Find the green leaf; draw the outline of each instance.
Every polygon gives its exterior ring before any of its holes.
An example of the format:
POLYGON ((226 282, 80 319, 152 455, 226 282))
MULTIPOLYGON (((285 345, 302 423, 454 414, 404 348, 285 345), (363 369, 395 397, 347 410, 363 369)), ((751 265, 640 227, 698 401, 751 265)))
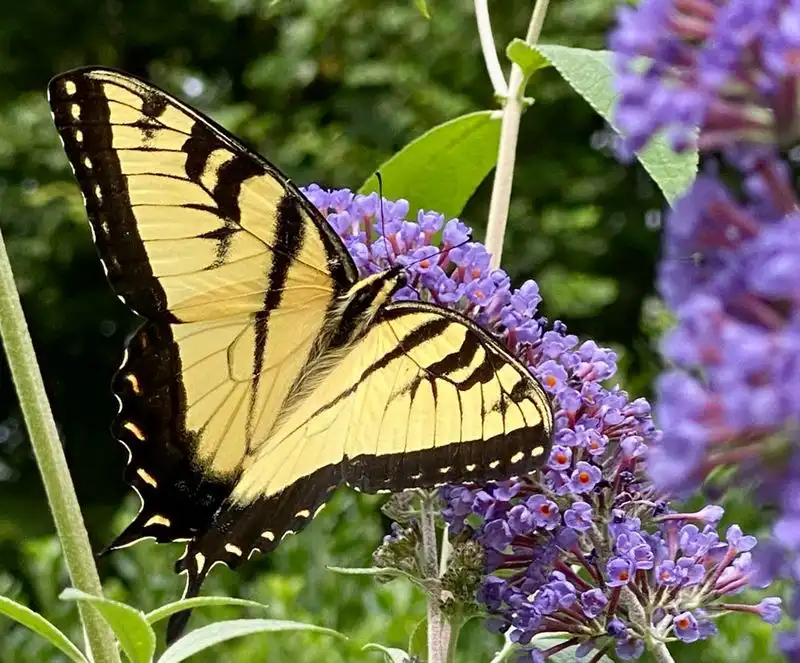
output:
POLYGON ((204 596, 185 599, 169 603, 152 611, 145 616, 148 623, 152 625, 158 621, 165 619, 178 612, 199 607, 228 605, 248 607, 259 609, 268 609, 267 605, 258 602, 237 598, 218 596, 204 596))
POLYGON ((414 628, 409 639, 409 643, 408 650, 411 655, 424 659, 427 655, 427 619, 423 617, 414 628))
POLYGON ((506 54, 508 58, 522 69, 524 76, 524 81, 528 81, 532 74, 541 69, 552 66, 549 60, 531 47, 523 40, 516 38, 507 45, 506 54))
POLYGON ((194 630, 180 639, 167 649, 159 659, 157 663, 178 663, 199 652, 225 641, 248 635, 272 632, 299 631, 315 632, 346 639, 346 637, 334 630, 310 624, 290 621, 267 619, 243 619, 219 622, 194 630))
MULTIPOLYGON (((613 54, 608 51, 597 51, 554 45, 542 45, 530 46, 521 41, 518 50, 527 49, 544 57, 553 65, 567 83, 579 94, 616 130, 613 120, 613 107, 617 99, 613 86, 613 54)), ((670 204, 689 187, 697 172, 699 159, 697 149, 692 149, 680 154, 675 153, 668 145, 663 136, 656 136, 637 157, 664 194, 670 204)))
POLYGON ((156 635, 142 612, 124 604, 102 597, 90 595, 74 588, 68 588, 63 591, 59 597, 63 600, 77 600, 89 602, 102 616, 113 630, 120 644, 121 649, 132 663, 151 663, 156 649, 156 635))
MULTIPOLYGON (((412 219, 419 209, 434 210, 450 218, 459 216, 474 192, 496 164, 501 124, 500 115, 492 111, 481 111, 461 116, 435 127, 410 143, 379 167, 383 182, 383 193, 386 198, 394 200, 404 198, 409 202, 412 219)), ((378 191, 378 179, 373 173, 359 189, 358 193, 367 194, 378 191)))
POLYGON ((377 568, 379 567, 358 568, 327 566, 327 570, 344 575, 377 576, 384 577, 403 578, 424 589, 426 588, 421 580, 413 576, 407 572, 399 569, 388 567, 377 568))
POLYGON ((406 663, 410 660, 410 656, 402 650, 395 648, 388 648, 375 643, 368 643, 362 649, 363 651, 374 650, 382 652, 384 656, 385 663, 406 663))
POLYGON ((0 596, 0 614, 5 615, 36 633, 47 640, 75 663, 88 663, 88 659, 83 654, 67 637, 50 622, 41 615, 26 607, 6 597, 0 596))
MULTIPOLYGON (((538 648, 543 651, 550 648, 558 645, 570 638, 565 636, 547 634, 545 635, 534 636, 530 644, 538 648)), ((576 654, 577 646, 571 646, 548 657, 548 663, 576 663, 577 659, 576 654)), ((614 663, 609 657, 604 655, 595 663, 614 663)))
POLYGON ((426 0, 415 0, 415 3, 418 9, 423 16, 425 18, 429 20, 432 19, 428 9, 426 0))

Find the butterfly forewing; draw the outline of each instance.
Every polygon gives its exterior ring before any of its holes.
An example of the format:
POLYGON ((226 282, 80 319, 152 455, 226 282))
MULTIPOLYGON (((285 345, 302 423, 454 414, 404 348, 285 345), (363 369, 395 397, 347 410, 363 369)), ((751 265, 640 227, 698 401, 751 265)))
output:
POLYGON ((271 551, 286 533, 300 530, 328 496, 333 478, 365 491, 392 491, 457 482, 497 480, 526 473, 541 464, 549 449, 553 421, 549 398, 530 372, 482 329, 463 316, 434 305, 407 302, 388 305, 368 331, 306 399, 245 462, 237 483, 210 530, 194 539, 178 568, 189 573, 190 584, 201 581, 209 560, 221 560, 235 567, 251 550, 271 551))
POLYGON ((65 73, 50 82, 49 93, 54 119, 81 188, 100 253, 112 285, 130 306, 147 318, 192 321, 259 312, 264 308, 265 294, 295 287, 308 297, 316 289, 332 291, 352 284, 358 276, 355 267, 335 234, 296 188, 270 164, 247 149, 212 122, 155 87, 118 72, 99 68, 65 73))

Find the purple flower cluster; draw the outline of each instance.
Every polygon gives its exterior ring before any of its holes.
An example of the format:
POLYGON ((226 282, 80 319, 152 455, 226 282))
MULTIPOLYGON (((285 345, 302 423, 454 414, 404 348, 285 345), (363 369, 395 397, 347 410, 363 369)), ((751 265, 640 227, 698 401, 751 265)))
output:
MULTIPOLYGON (((798 78, 800 74, 800 3, 795 0, 644 0, 637 9, 623 8, 610 41, 617 54, 617 86, 622 96, 616 120, 625 135, 628 151, 639 149, 658 132, 666 129, 677 149, 696 143, 710 165, 667 216, 658 281, 660 292, 677 317, 677 325, 663 340, 662 352, 672 366, 658 381, 656 417, 665 434, 649 454, 650 473, 659 488, 684 492, 694 489, 718 466, 734 466, 736 481, 753 483, 762 502, 780 507, 771 539, 756 560, 765 575, 785 575, 800 584, 800 456, 797 425, 800 413, 800 261, 800 206, 789 163, 780 156, 799 139, 798 78)), ((800 632, 785 639, 785 651, 800 655, 800 632)), ((800 600, 791 605, 792 616, 800 618, 800 600)))
POLYGON ((798 138, 796 115, 797 82, 800 71, 800 4, 793 0, 643 0, 637 8, 625 7, 619 10, 617 27, 610 36, 610 45, 616 56, 618 90, 621 96, 615 119, 625 137, 625 150, 629 155, 638 150, 657 132, 665 130, 674 148, 679 151, 694 143, 704 151, 719 150, 736 155, 735 143, 773 145, 798 138))
POLYGON ((753 536, 744 536, 738 526, 729 526, 722 541, 716 527, 724 512, 719 506, 708 506, 695 513, 675 513, 649 480, 643 464, 649 447, 661 436, 652 424, 648 403, 641 398, 631 402, 623 391, 603 389, 594 379, 577 377, 582 363, 574 358, 580 351, 575 340, 541 353, 538 374, 545 363, 562 367, 564 376, 554 393, 557 410, 557 433, 545 471, 538 476, 477 488, 450 486, 442 490, 447 505, 442 514, 456 533, 469 526, 487 552, 488 572, 478 598, 501 619, 500 626, 510 630, 511 640, 527 646, 535 634, 551 632, 568 633, 572 637, 550 650, 529 649, 529 660, 539 662, 568 645, 578 645, 577 655, 596 661, 611 649, 623 660, 639 659, 647 643, 663 643, 676 639, 692 643, 715 633, 714 619, 730 611, 752 612, 773 624, 780 615, 779 598, 757 605, 724 603, 723 598, 760 582, 753 572, 750 550, 757 544, 753 536))
MULTIPOLYGON (((500 618, 500 626, 518 642, 526 645, 534 634, 563 630, 574 635, 569 644, 580 644, 582 656, 596 648, 595 659, 612 646, 620 657, 638 658, 647 639, 693 641, 714 632, 712 619, 725 610, 751 611, 771 620, 780 612, 777 600, 763 607, 719 603, 722 596, 743 589, 750 581, 750 550, 756 543, 733 526, 722 543, 714 526, 723 513, 717 506, 692 514, 673 513, 658 497, 642 468, 647 449, 661 436, 652 423, 649 404, 643 399, 630 400, 625 392, 600 385, 616 371, 615 354, 589 341, 582 343, 558 321, 549 328, 535 313, 541 298, 535 281, 513 290, 504 271, 489 269, 489 256, 483 244, 469 241, 469 231, 462 222, 422 210, 409 222, 407 201, 382 201, 375 195, 359 196, 347 190, 327 191, 312 185, 303 191, 337 230, 364 276, 397 263, 408 265, 409 287, 396 294, 397 298, 429 300, 459 310, 474 318, 523 359, 551 394, 556 405, 556 437, 546 468, 535 477, 477 488, 443 487, 446 505, 442 514, 456 533, 468 526, 486 553, 488 568, 478 599, 500 618)), ((531 660, 544 661, 553 651, 528 650, 531 660)))
MULTIPOLYGON (((313 184, 302 191, 319 209, 342 238, 363 277, 381 271, 397 263, 407 265, 408 285, 395 295, 395 299, 416 300, 422 298, 467 314, 507 343, 509 347, 534 356, 532 347, 542 336, 541 324, 532 316, 541 300, 538 285, 533 281, 526 281, 519 289, 512 289, 509 277, 502 269, 489 270, 489 254, 481 243, 470 241, 469 228, 457 219, 445 220, 443 215, 433 212, 418 211, 415 222, 408 220, 409 206, 406 200, 391 201, 383 200, 382 211, 378 194, 356 195, 347 189, 327 191, 313 184)), ((584 353, 588 362, 584 370, 592 370, 592 350, 588 346, 584 353)), ((558 374, 544 377, 554 388, 559 380, 558 374)))

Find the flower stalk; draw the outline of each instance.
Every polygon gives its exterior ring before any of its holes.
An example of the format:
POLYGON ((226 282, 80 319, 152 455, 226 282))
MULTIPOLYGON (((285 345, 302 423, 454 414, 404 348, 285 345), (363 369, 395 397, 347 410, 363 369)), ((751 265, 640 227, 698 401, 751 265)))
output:
MULTIPOLYGON (((494 179, 487 225, 486 247, 491 256, 491 267, 496 268, 500 266, 510 203, 519 130, 524 101, 524 88, 526 81, 523 70, 518 64, 514 63, 511 68, 507 94, 504 101, 497 165, 494 179)), ((534 8, 525 39, 529 45, 535 44, 540 34, 549 4, 549 0, 537 0, 534 8)), ((490 60, 486 54, 485 38, 480 36, 488 69, 490 60)))
POLYGON ((439 578, 439 568, 435 517, 436 513, 434 504, 436 500, 435 495, 420 490, 420 523, 422 542, 422 565, 428 586, 427 599, 427 625, 428 663, 446 663, 450 637, 450 629, 442 613, 440 604, 441 586, 439 578))
POLYGON ((651 642, 648 648, 653 658, 659 663, 676 663, 664 642, 651 642))
MULTIPOLYGON (((101 596, 102 589, 90 544, 48 399, 14 280, 4 241, 0 232, 0 333, 35 456, 38 464, 69 574, 74 587, 90 594, 101 596)), ((81 603, 79 609, 85 632, 89 657, 96 663, 120 663, 120 656, 111 630, 99 614, 91 606, 81 603)))

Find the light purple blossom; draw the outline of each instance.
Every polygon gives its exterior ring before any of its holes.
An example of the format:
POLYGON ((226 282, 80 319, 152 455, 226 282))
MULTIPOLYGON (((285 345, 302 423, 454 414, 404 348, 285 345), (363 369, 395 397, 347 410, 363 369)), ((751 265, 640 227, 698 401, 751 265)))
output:
POLYGON ((700 639, 700 632, 698 627, 698 623, 694 616, 691 612, 687 611, 679 614, 674 618, 673 622, 674 632, 679 639, 685 642, 693 642, 700 639))
POLYGON ((572 504, 571 508, 566 511, 564 515, 564 521, 567 526, 579 532, 585 532, 592 526, 592 509, 590 505, 581 501, 577 501, 572 504))

